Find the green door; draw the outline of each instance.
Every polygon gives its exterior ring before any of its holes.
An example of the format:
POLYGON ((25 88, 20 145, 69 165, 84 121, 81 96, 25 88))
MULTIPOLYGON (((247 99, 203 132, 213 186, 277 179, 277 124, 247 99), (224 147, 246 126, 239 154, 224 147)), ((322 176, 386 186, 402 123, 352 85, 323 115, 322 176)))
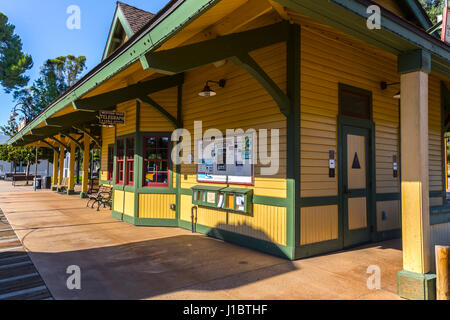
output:
POLYGON ((348 126, 343 126, 343 132, 342 141, 343 145, 342 152, 342 205, 343 212, 342 219, 344 247, 352 246, 364 243, 370 241, 370 226, 371 222, 370 201, 370 180, 369 141, 369 129, 360 128, 348 126))

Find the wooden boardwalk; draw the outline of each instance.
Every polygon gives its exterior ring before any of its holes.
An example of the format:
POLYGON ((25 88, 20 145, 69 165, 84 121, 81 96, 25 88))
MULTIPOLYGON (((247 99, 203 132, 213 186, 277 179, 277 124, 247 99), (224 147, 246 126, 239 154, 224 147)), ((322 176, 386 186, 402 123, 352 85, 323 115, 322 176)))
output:
POLYGON ((0 211, 0 300, 44 300, 53 299, 40 275, 33 264, 20 241, 1 210, 0 211))

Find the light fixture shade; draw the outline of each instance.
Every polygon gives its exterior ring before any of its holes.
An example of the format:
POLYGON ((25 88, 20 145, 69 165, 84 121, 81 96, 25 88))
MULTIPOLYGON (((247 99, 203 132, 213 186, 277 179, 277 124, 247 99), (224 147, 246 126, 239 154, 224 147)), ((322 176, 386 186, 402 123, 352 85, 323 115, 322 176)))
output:
POLYGON ((210 86, 206 85, 203 90, 199 93, 199 96, 205 97, 209 97, 216 96, 216 92, 211 89, 210 86))
POLYGON ((399 92, 397 93, 392 97, 395 99, 401 99, 401 92, 399 92))
POLYGON ((11 113, 10 118, 11 116, 11 119, 15 118, 20 115, 18 113, 14 111, 15 112, 11 113))

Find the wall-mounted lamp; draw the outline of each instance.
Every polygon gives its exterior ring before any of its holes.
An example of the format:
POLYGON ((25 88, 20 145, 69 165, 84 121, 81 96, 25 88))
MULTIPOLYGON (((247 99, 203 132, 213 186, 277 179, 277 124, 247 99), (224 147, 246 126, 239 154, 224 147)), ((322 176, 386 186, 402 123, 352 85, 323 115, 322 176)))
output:
MULTIPOLYGON (((399 82, 392 83, 388 84, 387 82, 382 81, 381 83, 380 81, 380 86, 381 90, 385 90, 386 89, 390 86, 393 85, 397 85, 401 83, 399 82)), ((393 98, 396 99, 400 99, 401 97, 401 93, 400 91, 394 95, 393 98)))
POLYGON ((209 87, 209 83, 214 83, 218 85, 219 87, 224 88, 226 84, 226 80, 224 79, 222 79, 218 81, 207 80, 205 87, 203 89, 199 94, 199 96, 206 97, 211 97, 216 95, 216 92, 212 90, 210 86, 209 87))

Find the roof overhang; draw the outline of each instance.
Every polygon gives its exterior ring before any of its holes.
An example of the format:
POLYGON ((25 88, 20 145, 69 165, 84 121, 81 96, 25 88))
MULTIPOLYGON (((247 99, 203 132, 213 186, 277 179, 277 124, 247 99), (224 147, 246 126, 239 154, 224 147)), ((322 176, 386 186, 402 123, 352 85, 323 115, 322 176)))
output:
MULTIPOLYGON (((431 55, 431 67, 433 71, 450 78, 450 57, 449 46, 424 31, 418 27, 382 8, 381 30, 369 30, 366 25, 368 16, 367 7, 376 3, 366 0, 272 0, 278 3, 313 19, 373 45, 385 51, 398 55, 405 52, 420 49, 428 51, 431 55)), ((164 43, 217 4, 227 0, 172 0, 139 32, 134 35, 121 47, 92 70, 71 88, 42 112, 22 130, 7 142, 13 143, 28 134, 58 112, 84 97, 91 91, 114 76, 136 63, 147 64, 148 53, 155 51, 164 43)))
POLYGON ((430 35, 425 31, 381 7, 381 29, 370 30, 367 26, 367 19, 371 16, 367 12, 367 7, 378 4, 369 0, 317 0, 313 1, 295 0, 273 0, 288 8, 357 38, 388 52, 396 55, 413 50, 422 49, 431 53, 431 70, 450 78, 450 47, 438 39, 430 35))
POLYGON ((199 16, 213 7, 222 0, 172 0, 161 10, 160 10, 142 30, 131 37, 122 47, 117 50, 93 69, 43 111, 22 130, 8 141, 9 145, 20 139, 53 115, 87 94, 98 86, 133 64, 145 58, 145 54, 158 48, 167 40, 191 23, 199 16))

